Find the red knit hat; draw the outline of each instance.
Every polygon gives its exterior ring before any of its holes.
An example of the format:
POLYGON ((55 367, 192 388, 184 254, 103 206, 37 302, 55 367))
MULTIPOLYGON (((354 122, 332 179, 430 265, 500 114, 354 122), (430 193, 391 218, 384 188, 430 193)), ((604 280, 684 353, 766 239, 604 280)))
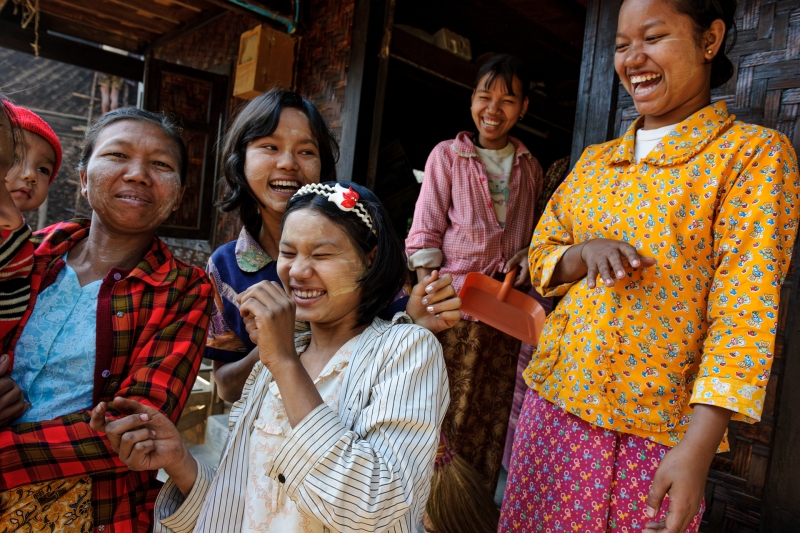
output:
POLYGON ((45 139, 53 148, 55 152, 56 158, 53 170, 49 182, 51 185, 56 176, 62 161, 62 150, 60 142, 57 136, 51 127, 40 117, 28 109, 14 105, 9 102, 6 103, 12 110, 11 122, 14 127, 18 127, 36 134, 45 139))

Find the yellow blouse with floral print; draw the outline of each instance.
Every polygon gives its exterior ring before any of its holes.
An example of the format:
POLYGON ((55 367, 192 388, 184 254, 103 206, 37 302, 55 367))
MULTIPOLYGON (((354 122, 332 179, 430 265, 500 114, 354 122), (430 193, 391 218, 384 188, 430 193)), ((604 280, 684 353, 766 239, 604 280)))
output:
POLYGON ((777 131, 736 121, 722 101, 703 108, 676 126, 638 165, 634 161, 634 140, 641 118, 620 139, 587 148, 570 175, 554 194, 533 236, 529 257, 533 284, 544 296, 564 296, 548 318, 537 351, 524 374, 526 382, 546 399, 597 426, 640 436, 670 446, 676 444, 688 427, 693 403, 711 404, 734 411, 734 418, 753 423, 760 419, 772 360, 781 285, 788 269, 797 228, 800 187, 796 157, 786 137, 777 131), (585 280, 549 287, 554 268, 569 247, 597 237, 626 241, 657 261, 654 267, 628 271, 626 279, 590 290, 585 280))

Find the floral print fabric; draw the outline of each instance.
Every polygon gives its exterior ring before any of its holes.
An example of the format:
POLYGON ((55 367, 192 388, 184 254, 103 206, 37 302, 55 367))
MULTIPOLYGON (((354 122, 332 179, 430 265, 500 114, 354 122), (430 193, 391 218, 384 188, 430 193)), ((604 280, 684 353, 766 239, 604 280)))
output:
MULTIPOLYGON (((498 532, 530 533, 534 532, 627 533, 643 530, 648 520, 645 513, 647 494, 658 466, 669 448, 637 436, 597 428, 543 399, 534 391, 529 389, 520 416, 502 508, 498 532)), ((697 533, 703 512, 702 507, 685 532, 697 533)), ((664 518, 669 505, 668 496, 662 504, 658 519, 664 518)))
POLYGON ((14 424, 49 420, 72 413, 79 412, 92 406, 96 352, 96 321, 98 296, 102 279, 81 287, 76 272, 66 264, 53 283, 38 295, 36 304, 15 348, 15 364, 11 377, 17 382, 32 406, 24 415, 16 420, 14 424))
POLYGON ((635 122, 622 139, 587 148, 571 174, 553 196, 533 237, 529 257, 533 284, 544 296, 564 296, 553 313, 549 316, 536 353, 525 373, 526 382, 552 403, 601 428, 629 433, 671 446, 678 442, 689 424, 692 403, 716 405, 733 411, 735 420, 759 421, 772 360, 781 285, 788 269, 797 228, 800 182, 795 155, 787 138, 774 130, 739 122, 727 112, 724 101, 703 108, 676 126, 639 164, 633 164, 634 135, 642 120, 635 122), (611 288, 602 285, 590 290, 585 278, 571 284, 549 286, 555 266, 569 247, 598 237, 625 241, 656 260, 656 266, 631 271, 611 288))

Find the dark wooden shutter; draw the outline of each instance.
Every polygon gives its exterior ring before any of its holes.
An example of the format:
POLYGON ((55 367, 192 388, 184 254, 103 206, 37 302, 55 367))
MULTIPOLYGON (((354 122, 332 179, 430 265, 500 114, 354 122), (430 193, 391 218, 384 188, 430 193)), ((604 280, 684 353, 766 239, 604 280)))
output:
POLYGON ((158 233, 163 236, 208 240, 211 236, 212 224, 214 217, 214 185, 220 165, 216 148, 224 122, 225 102, 228 97, 228 77, 173 64, 149 58, 146 67, 145 98, 144 105, 145 109, 164 112, 175 117, 183 127, 182 137, 187 147, 188 163, 186 190, 180 208, 160 228, 158 233))

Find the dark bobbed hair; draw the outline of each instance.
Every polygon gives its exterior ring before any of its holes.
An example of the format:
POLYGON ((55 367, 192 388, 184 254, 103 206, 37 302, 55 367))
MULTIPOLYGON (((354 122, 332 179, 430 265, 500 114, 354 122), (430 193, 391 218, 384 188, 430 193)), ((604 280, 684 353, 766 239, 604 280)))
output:
POLYGON ((478 89, 481 81, 488 74, 485 87, 491 87, 495 80, 499 78, 505 83, 507 91, 512 95, 517 96, 514 92, 513 85, 513 78, 516 76, 521 82, 523 100, 528 94, 531 83, 531 77, 530 72, 525 63, 519 58, 515 56, 507 54, 498 54, 491 57, 483 63, 479 69, 475 82, 475 89, 478 89))
MULTIPOLYGON (((722 20, 725 26, 725 36, 722 46, 711 62, 711 73, 710 86, 713 90, 730 80, 734 72, 734 66, 726 54, 736 43, 737 31, 734 21, 738 0, 669 0, 677 12, 685 15, 692 19, 695 31, 695 36, 699 46, 703 34, 709 29, 715 20, 722 20)), ((621 4, 626 0, 621 0, 621 4)))
POLYGON ((133 107, 122 107, 106 113, 97 118, 87 131, 81 144, 81 153, 77 168, 81 170, 85 169, 92 155, 97 137, 106 127, 123 120, 132 120, 151 124, 157 126, 173 141, 178 152, 179 173, 181 184, 185 184, 187 172, 188 158, 186 148, 181 136, 182 130, 173 119, 162 113, 157 113, 133 107))
POLYGON ((319 111, 312 103, 296 92, 275 88, 257 97, 244 106, 234 120, 227 133, 223 144, 222 155, 225 182, 227 187, 222 200, 217 204, 224 212, 237 211, 241 221, 251 235, 257 236, 263 222, 259 213, 260 203, 250 188, 244 173, 244 169, 247 145, 253 141, 272 134, 278 126, 282 110, 290 108, 296 109, 305 114, 308 119, 311 132, 317 142, 321 161, 320 170, 320 181, 336 181, 336 165, 339 155, 339 146, 319 111))
POLYGON ((727 82, 733 76, 734 66, 725 53, 735 44, 737 34, 734 19, 737 6, 737 0, 671 0, 676 9, 680 13, 688 16, 692 19, 698 41, 704 32, 708 30, 713 22, 718 19, 722 20, 725 25, 725 35, 722 46, 711 62, 711 78, 710 85, 712 89, 720 86, 727 82), (731 44, 726 46, 727 36, 732 34, 731 44))
POLYGON ((365 325, 371 322, 379 312, 389 306, 403 286, 407 274, 404 247, 394 230, 387 212, 375 194, 364 186, 349 182, 338 182, 344 188, 352 187, 359 195, 359 202, 370 214, 376 234, 373 234, 365 222, 352 211, 344 211, 325 196, 312 193, 294 196, 289 202, 281 223, 281 231, 287 218, 291 213, 304 209, 310 209, 320 213, 343 230, 347 234, 366 266, 368 254, 377 247, 375 259, 359 280, 359 286, 362 290, 362 301, 358 308, 358 325, 365 325))

